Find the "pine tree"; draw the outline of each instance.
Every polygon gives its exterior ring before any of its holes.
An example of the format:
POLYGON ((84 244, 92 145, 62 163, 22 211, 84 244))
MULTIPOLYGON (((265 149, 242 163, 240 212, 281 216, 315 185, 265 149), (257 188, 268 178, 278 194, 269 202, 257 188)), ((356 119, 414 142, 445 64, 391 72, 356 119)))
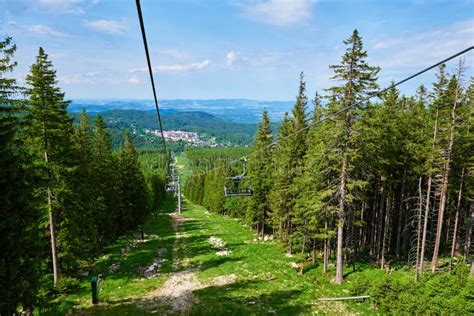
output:
POLYGON ((101 116, 97 115, 95 120, 95 124, 92 135, 92 174, 91 187, 95 188, 94 202, 96 213, 95 220, 100 232, 100 245, 104 246, 114 240, 118 235, 119 226, 118 222, 119 212, 121 208, 121 204, 120 195, 117 194, 119 189, 118 187, 119 183, 117 170, 118 160, 113 156, 112 149, 111 138, 106 126, 101 116))
MULTIPOLYGON (((362 38, 359 35, 358 31, 354 30, 350 38, 344 41, 347 48, 340 64, 329 67, 336 73, 332 78, 342 81, 342 85, 331 88, 330 90, 339 103, 339 107, 344 107, 349 106, 361 100, 372 92, 378 87, 376 83, 377 75, 379 68, 370 66, 366 63, 367 53, 363 48, 362 38)), ((336 277, 333 281, 337 284, 341 284, 343 280, 343 248, 344 240, 343 235, 345 220, 347 215, 350 197, 348 190, 350 180, 350 174, 353 168, 353 159, 354 153, 352 120, 354 114, 354 110, 348 110, 345 113, 343 122, 339 117, 338 128, 344 130, 338 142, 341 154, 340 172, 338 193, 339 207, 339 217, 337 225, 336 277)))
POLYGON ((271 187, 271 180, 272 154, 270 146, 272 142, 272 134, 267 110, 264 110, 258 128, 255 138, 255 148, 256 154, 252 156, 249 162, 249 174, 250 182, 255 193, 252 195, 248 204, 248 211, 250 214, 250 219, 252 224, 257 226, 257 233, 263 236, 267 219, 269 213, 270 207, 269 195, 271 187))
POLYGON ((441 145, 442 151, 441 166, 440 175, 441 173, 440 193, 440 197, 438 215, 437 228, 432 260, 431 265, 432 272, 436 271, 438 260, 438 255, 441 242, 441 237, 448 194, 449 179, 452 166, 452 154, 457 124, 456 121, 458 118, 459 107, 463 97, 464 91, 462 90, 461 83, 464 70, 462 63, 460 62, 457 75, 452 76, 447 85, 443 102, 445 121, 444 125, 446 129, 444 137, 444 141, 441 145))
POLYGON ((279 128, 279 133, 277 136, 278 144, 273 147, 273 182, 272 189, 270 193, 272 226, 278 227, 278 235, 280 239, 287 241, 289 237, 287 231, 289 227, 289 220, 291 208, 291 196, 289 186, 291 182, 290 175, 291 158, 288 144, 283 141, 291 132, 291 120, 287 112, 285 113, 279 128))
POLYGON ((44 50, 40 48, 35 62, 31 67, 31 72, 26 78, 27 88, 26 92, 29 98, 27 119, 30 125, 29 130, 30 141, 35 151, 35 165, 41 168, 41 174, 42 180, 41 185, 44 189, 49 219, 54 285, 59 279, 59 269, 57 243, 56 235, 57 231, 56 223, 57 219, 66 217, 64 213, 67 207, 66 198, 69 192, 67 181, 68 174, 73 166, 71 162, 71 155, 73 148, 72 136, 73 132, 72 123, 66 111, 69 102, 64 101, 64 95, 57 86, 56 73, 44 50))
MULTIPOLYGON (((333 173, 330 166, 337 163, 330 154, 329 146, 327 142, 332 137, 333 129, 330 122, 317 123, 326 113, 328 110, 322 107, 320 96, 317 92, 313 101, 314 106, 313 115, 313 126, 309 129, 307 142, 308 146, 307 153, 305 157, 303 173, 299 180, 300 192, 297 202, 297 215, 298 221, 302 223, 300 230, 302 234, 311 238, 314 245, 317 240, 323 240, 323 273, 327 273, 329 250, 329 240, 335 234, 329 227, 328 223, 333 222, 333 215, 336 210, 332 197, 334 193, 334 185, 330 183, 333 173)), ((313 250, 313 262, 315 259, 314 248, 313 250)))
POLYGON ((75 253, 74 257, 89 261, 93 259, 101 248, 100 241, 100 228, 98 225, 97 216, 99 216, 100 207, 96 203, 97 189, 94 185, 93 178, 93 162, 92 139, 92 133, 89 124, 89 117, 83 108, 79 122, 75 129, 74 140, 77 156, 77 165, 71 177, 74 185, 74 190, 77 196, 77 211, 74 219, 71 223, 71 229, 75 230, 74 246, 75 253), (87 221, 87 225, 83 224, 87 221))
POLYGON ((28 154, 22 129, 24 123, 17 112, 22 107, 18 99, 20 89, 14 79, 8 77, 17 65, 12 59, 16 50, 11 37, 7 37, 0 42, 0 179, 0 250, 0 281, 2 285, 0 291, 0 315, 11 315, 17 312, 17 307, 21 304, 25 311, 31 310, 35 302, 35 297, 38 287, 40 261, 38 257, 40 250, 38 229, 41 215, 36 208, 38 204, 34 193, 31 158, 28 154))
POLYGON ((137 152, 132 142, 130 133, 126 130, 124 137, 124 143, 119 155, 119 196, 121 197, 122 207, 118 222, 122 233, 129 229, 132 229, 143 223, 148 214, 147 195, 147 189, 144 177, 140 169, 137 152))

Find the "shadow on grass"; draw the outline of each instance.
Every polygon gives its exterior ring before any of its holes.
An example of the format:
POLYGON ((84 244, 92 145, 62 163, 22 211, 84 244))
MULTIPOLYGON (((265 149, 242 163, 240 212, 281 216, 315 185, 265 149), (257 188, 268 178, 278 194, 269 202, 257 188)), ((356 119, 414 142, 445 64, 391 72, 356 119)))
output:
POLYGON ((106 305, 99 305, 79 311, 74 311, 73 314, 90 315, 147 315, 151 314, 164 315, 263 315, 267 314, 286 315, 295 315, 310 311, 313 306, 300 303, 296 298, 301 294, 301 290, 279 290, 268 293, 250 294, 247 293, 256 293, 255 289, 261 289, 266 280, 245 280, 225 285, 215 286, 209 286, 205 288, 194 291, 192 297, 192 301, 188 310, 184 311, 173 311, 165 301, 158 299, 130 299, 111 301, 106 305), (149 309, 144 309, 144 307, 149 307, 149 309))

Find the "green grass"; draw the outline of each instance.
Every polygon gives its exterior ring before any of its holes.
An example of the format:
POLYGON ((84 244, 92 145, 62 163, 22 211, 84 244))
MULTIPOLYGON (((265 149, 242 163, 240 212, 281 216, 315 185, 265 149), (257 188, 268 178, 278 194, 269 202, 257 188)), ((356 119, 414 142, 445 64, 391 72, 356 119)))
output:
MULTIPOLYGON (((282 314, 286 315, 303 314, 341 314, 350 311, 373 312, 368 302, 343 304, 339 302, 321 303, 316 300, 321 297, 347 296, 352 276, 348 276, 343 286, 336 286, 329 282, 335 271, 330 271, 328 275, 323 275, 320 265, 313 266, 302 276, 288 264, 296 259, 285 256, 285 249, 273 241, 264 242, 256 240, 254 233, 234 219, 222 217, 208 212, 203 208, 185 201, 183 215, 187 220, 180 225, 179 231, 184 233, 176 244, 176 251, 172 252, 176 237, 168 213, 174 210, 174 206, 169 204, 164 212, 151 219, 144 229, 146 234, 157 234, 160 238, 153 239, 134 248, 125 256, 121 251, 130 244, 132 237, 122 239, 96 262, 92 274, 103 274, 104 280, 100 294, 101 304, 92 307, 90 300, 90 276, 82 280, 81 291, 65 298, 55 312, 64 313, 69 310, 73 313, 100 314, 143 314, 154 313, 163 314, 171 310, 166 304, 148 304, 143 298, 146 294, 160 288, 169 277, 172 270, 173 255, 177 256, 181 263, 179 270, 197 268, 196 276, 203 286, 193 293, 193 303, 189 313, 197 315, 212 315, 282 314), (152 263, 159 248, 167 249, 164 256, 166 260, 159 270, 160 276, 147 279, 142 277, 139 268, 152 263), (207 240, 212 236, 221 238, 232 253, 228 256, 218 256, 207 240), (225 285, 216 284, 215 278, 232 275, 233 281, 225 285), (120 269, 110 274, 108 269, 112 263, 120 263, 120 269)), ((365 269, 366 273, 384 273, 377 270, 365 269)))
POLYGON ((89 275, 82 278, 80 291, 61 299, 59 304, 50 310, 38 312, 41 314, 63 314, 69 311, 73 313, 79 309, 91 314, 101 314, 105 311, 120 314, 128 312, 133 313, 139 311, 134 301, 145 294, 158 288, 165 282, 172 270, 172 249, 175 236, 168 213, 175 210, 174 200, 170 199, 165 203, 163 212, 154 215, 152 219, 144 226, 144 233, 149 234, 156 234, 157 238, 149 238, 146 242, 140 243, 126 252, 124 250, 132 245, 132 241, 141 239, 140 233, 123 237, 105 254, 100 256, 93 267, 89 272, 89 275), (143 277, 140 268, 148 266, 154 261, 158 249, 163 249, 163 262, 159 271, 160 275, 149 279, 143 277), (102 274, 101 289, 99 293, 100 303, 97 307, 91 304, 90 280, 91 276, 102 274), (113 264, 120 264, 120 268, 113 273, 109 273, 109 267, 113 264))
MULTIPOLYGON (((100 291, 100 304, 92 306, 90 295, 90 275, 81 279, 81 290, 62 299, 58 305, 50 311, 40 314, 62 314, 111 315, 176 314, 167 302, 150 297, 150 293, 163 288, 164 283, 179 271, 193 271, 200 284, 192 293, 191 305, 185 314, 194 315, 258 315, 275 314, 279 315, 344 314, 352 313, 369 314, 384 314, 372 306, 375 301, 379 302, 397 291, 386 292, 382 289, 398 286, 400 282, 410 285, 414 280, 413 270, 405 267, 389 275, 377 267, 364 263, 357 264, 355 273, 352 266, 344 268, 346 274, 344 284, 339 286, 330 283, 335 271, 332 267, 326 275, 322 273, 321 257, 315 265, 307 266, 302 276, 289 264, 298 260, 297 256, 291 258, 286 256, 285 248, 276 241, 259 241, 251 230, 237 220, 212 213, 201 207, 184 200, 182 216, 187 219, 178 226, 179 237, 173 229, 170 214, 175 211, 175 202, 170 197, 162 211, 152 217, 144 228, 145 234, 155 234, 159 236, 144 243, 140 243, 125 254, 122 250, 127 248, 136 237, 130 236, 121 239, 104 255, 100 256, 91 271, 91 275, 102 274, 105 280, 100 291), (156 278, 144 278, 139 268, 148 266, 156 259, 158 249, 162 249, 163 263, 156 278), (366 293, 376 294, 372 301, 318 302, 319 297, 340 297, 366 293), (218 256, 208 241, 210 237, 217 237, 225 242, 225 249, 232 251, 229 256, 218 256), (112 273, 107 270, 114 263, 120 263, 120 269, 112 273), (228 282, 218 282, 226 277, 228 282), (173 261, 180 263, 173 266, 173 261)), ((394 296, 385 307, 395 313, 403 309, 395 304, 405 304, 394 296)), ((183 175, 188 175, 186 158, 178 155, 179 172, 183 175)), ((412 301, 418 302, 420 293, 411 293, 412 301)), ((468 279, 471 285, 466 291, 473 294, 472 279, 468 279)), ((428 299, 425 304, 432 304, 428 299)))
POLYGON ((303 275, 299 274, 288 264, 296 259, 286 257, 284 248, 272 241, 263 242, 256 240, 254 233, 234 219, 222 217, 218 215, 208 213, 204 208, 186 203, 187 211, 183 214, 190 219, 183 224, 184 229, 190 236, 189 244, 193 264, 201 266, 197 276, 201 281, 209 286, 194 293, 196 300, 191 313, 200 314, 267 314, 272 313, 283 314, 342 313, 346 312, 348 308, 355 307, 358 311, 370 312, 370 306, 366 303, 350 306, 346 306, 340 303, 318 303, 317 297, 348 296, 346 287, 350 285, 350 276, 344 286, 338 287, 329 282, 334 271, 330 271, 327 276, 323 276, 321 267, 317 265, 303 275), (219 257, 215 254, 216 250, 211 247, 207 241, 210 236, 220 237, 226 243, 226 247, 232 251, 231 255, 224 257, 219 257), (236 275, 236 282, 227 285, 217 286, 213 285, 214 277, 236 275))

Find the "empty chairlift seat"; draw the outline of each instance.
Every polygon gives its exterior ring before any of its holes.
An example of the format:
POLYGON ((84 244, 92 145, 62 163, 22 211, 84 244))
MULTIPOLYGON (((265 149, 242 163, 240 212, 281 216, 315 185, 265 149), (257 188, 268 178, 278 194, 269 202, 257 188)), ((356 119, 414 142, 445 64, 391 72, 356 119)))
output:
POLYGON ((224 191, 225 197, 234 197, 249 196, 253 195, 253 189, 249 186, 243 186, 243 182, 245 181, 246 177, 246 166, 247 158, 241 158, 243 166, 243 174, 225 178, 224 191))

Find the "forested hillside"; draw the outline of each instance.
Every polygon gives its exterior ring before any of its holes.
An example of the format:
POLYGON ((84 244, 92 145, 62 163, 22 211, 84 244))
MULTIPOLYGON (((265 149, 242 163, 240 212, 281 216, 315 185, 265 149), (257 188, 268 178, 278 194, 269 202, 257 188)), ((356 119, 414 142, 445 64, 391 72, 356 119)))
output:
MULTIPOLYGON (((230 146, 237 145, 251 145, 253 141, 253 136, 257 129, 257 124, 245 124, 226 121, 204 112, 173 112, 162 115, 163 126, 164 130, 179 130, 197 132, 201 138, 206 139, 214 137, 218 143, 230 146)), ((119 139, 121 134, 126 130, 133 130, 136 132, 132 136, 137 147, 147 147, 160 145, 161 141, 158 136, 145 133, 143 129, 153 130, 157 130, 157 122, 156 113, 150 111, 132 110, 112 110, 94 114, 102 116, 111 132, 114 147, 118 147, 120 143, 119 139)), ((77 113, 71 114, 77 122, 79 116, 77 113)), ((272 124, 275 128, 277 124, 272 124)))
MULTIPOLYGON (((273 234, 286 245, 289 254, 301 253, 303 261, 314 260, 317 252, 322 254, 323 272, 328 271, 329 262, 334 260, 336 271, 334 282, 339 285, 343 282, 346 269, 357 262, 363 261, 375 264, 388 272, 399 266, 414 271, 413 280, 421 278, 421 282, 427 282, 432 277, 426 273, 446 273, 445 279, 460 286, 451 295, 462 300, 472 297, 473 283, 461 280, 468 270, 464 265, 471 262, 470 250, 474 217, 473 191, 474 185, 474 156, 473 125, 474 79, 464 78, 464 62, 460 59, 455 71, 448 73, 444 64, 439 67, 436 81, 428 88, 421 85, 414 96, 403 95, 394 87, 377 99, 334 116, 340 109, 364 99, 379 89, 377 82, 378 67, 370 65, 359 34, 356 30, 344 43, 347 47, 339 65, 330 66, 339 84, 317 93, 312 102, 312 116, 308 114, 305 80, 301 73, 298 95, 291 113, 285 115, 276 134, 272 134, 266 113, 262 116, 252 153, 247 154, 249 171, 241 186, 253 187, 254 193, 251 197, 225 198, 223 190, 210 190, 205 188, 223 188, 225 178, 240 174, 241 163, 235 162, 230 166, 218 153, 198 154, 186 152, 196 175, 188 179, 185 193, 193 201, 211 210, 245 219, 259 235, 273 234), (459 275, 450 281, 447 275, 452 273, 459 275), (327 106, 322 105, 321 98, 327 98, 327 106)), ((377 303, 394 312, 402 310, 403 301, 396 302, 397 291, 411 291, 417 296, 412 284, 389 279, 375 286, 364 284, 357 294, 385 289, 395 302, 381 301, 377 303)), ((451 313, 450 302, 440 310, 451 313)))
POLYGON ((102 118, 97 115, 92 125, 86 112, 82 113, 77 124, 73 128, 72 119, 68 114, 65 96, 57 86, 56 73, 45 51, 41 47, 26 79, 26 87, 21 87, 9 76, 16 65, 13 58, 16 48, 9 36, 0 43, 0 162, 0 218, 1 253, 0 258, 0 315, 10 315, 16 312, 20 306, 24 312, 31 312, 34 307, 49 308, 63 295, 79 290, 78 278, 104 250, 121 236, 128 234, 144 223, 151 211, 156 210, 165 198, 164 184, 166 179, 169 157, 161 150, 136 150, 128 132, 122 133, 120 149, 113 150, 111 136, 102 118))

